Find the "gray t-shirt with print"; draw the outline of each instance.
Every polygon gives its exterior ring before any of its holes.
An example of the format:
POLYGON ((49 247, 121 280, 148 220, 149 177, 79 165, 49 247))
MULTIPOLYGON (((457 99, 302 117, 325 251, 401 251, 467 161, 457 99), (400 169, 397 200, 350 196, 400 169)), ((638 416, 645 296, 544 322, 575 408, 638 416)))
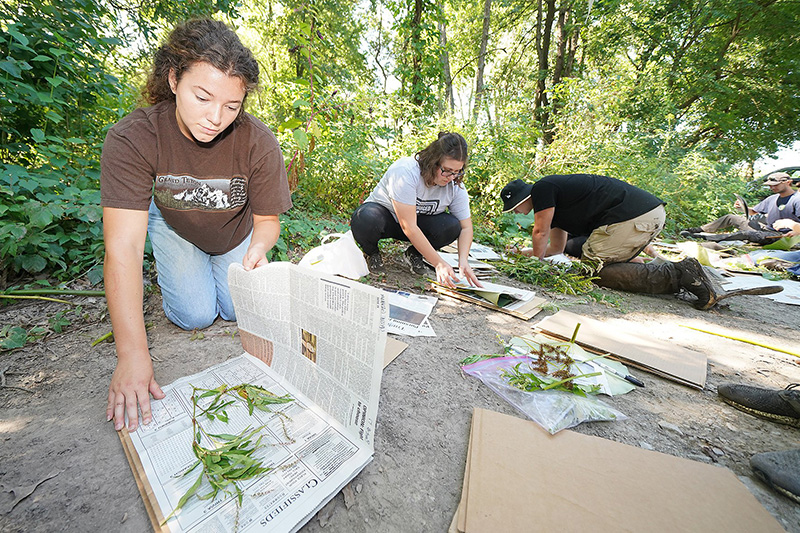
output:
POLYGON ((426 185, 421 175, 419 164, 415 157, 411 156, 399 159, 391 165, 365 202, 374 202, 386 207, 397 220, 391 200, 408 205, 415 205, 417 215, 434 215, 442 213, 447 210, 459 220, 464 220, 470 218, 469 196, 464 186, 451 182, 444 186, 434 185, 430 187, 426 185))

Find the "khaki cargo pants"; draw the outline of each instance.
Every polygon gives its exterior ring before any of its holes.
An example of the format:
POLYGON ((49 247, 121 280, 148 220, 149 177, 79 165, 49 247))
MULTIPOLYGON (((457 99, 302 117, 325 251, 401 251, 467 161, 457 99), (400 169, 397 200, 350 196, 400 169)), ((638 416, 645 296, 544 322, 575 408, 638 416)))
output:
POLYGON ((617 223, 601 226, 595 229, 584 244, 582 250, 582 258, 599 262, 601 265, 613 263, 627 262, 634 258, 660 233, 664 226, 666 218, 664 206, 660 205, 652 210, 635 218, 617 223))

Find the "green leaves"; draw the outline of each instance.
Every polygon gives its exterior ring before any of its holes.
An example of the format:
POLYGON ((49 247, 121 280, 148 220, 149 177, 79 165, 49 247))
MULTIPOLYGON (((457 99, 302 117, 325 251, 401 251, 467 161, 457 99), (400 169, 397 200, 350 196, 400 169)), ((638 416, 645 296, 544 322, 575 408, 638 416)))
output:
POLYGON ((244 493, 238 482, 253 478, 270 472, 272 468, 263 466, 261 459, 255 457, 257 451, 264 447, 260 433, 265 426, 258 427, 254 429, 248 426, 239 434, 217 433, 208 433, 204 431, 197 417, 203 416, 212 421, 216 419, 227 424, 228 418, 226 408, 240 400, 248 405, 248 412, 252 416, 254 407, 264 411, 269 411, 269 405, 291 402, 294 399, 287 395, 277 396, 261 386, 242 384, 231 387, 224 384, 212 389, 194 387, 191 399, 193 406, 193 428, 194 440, 192 444, 192 451, 198 460, 184 475, 188 475, 198 467, 202 466, 202 471, 193 484, 181 498, 173 511, 163 520, 162 525, 169 521, 194 495, 200 500, 215 499, 221 491, 225 496, 235 496, 240 507, 244 493), (208 482, 209 490, 204 494, 198 493, 204 480, 208 482), (212 397, 207 407, 201 409, 200 404, 212 397), (212 446, 202 446, 204 441, 212 443, 212 446))

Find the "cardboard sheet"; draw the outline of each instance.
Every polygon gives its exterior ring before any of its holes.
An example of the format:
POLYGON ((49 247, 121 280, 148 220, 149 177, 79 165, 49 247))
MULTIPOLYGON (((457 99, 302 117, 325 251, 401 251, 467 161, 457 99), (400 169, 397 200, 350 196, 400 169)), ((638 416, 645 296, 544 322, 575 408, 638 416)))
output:
POLYGON ((446 295, 460 300, 514 316, 523 320, 528 320, 541 311, 541 308, 546 302, 545 298, 535 297, 513 309, 506 308, 495 305, 481 298, 475 297, 468 293, 452 290, 432 282, 431 288, 440 294, 446 295))
POLYGON ((383 368, 385 368, 408 347, 408 344, 388 336, 386 338, 383 368))
POLYGON ((464 521, 462 530, 458 514, 453 518, 458 532, 527 531, 723 531, 727 533, 750 532, 770 533, 784 530, 730 470, 565 430, 551 437, 533 422, 481 409, 474 409, 466 497, 462 494, 464 521))
POLYGON ((149 518, 153 527, 154 533, 169 533, 171 530, 167 524, 162 524, 165 517, 158 504, 148 479, 130 436, 126 427, 122 427, 124 428, 117 432, 123 446, 123 449, 131 467, 132 472, 147 512, 149 518))
POLYGON ((702 389, 706 383, 707 363, 706 355, 663 340, 653 338, 645 333, 638 335, 624 331, 612 324, 605 323, 565 311, 560 311, 536 324, 534 328, 561 339, 570 340, 577 324, 581 324, 576 341, 582 347, 598 353, 609 353, 611 357, 641 369, 686 385, 702 389))

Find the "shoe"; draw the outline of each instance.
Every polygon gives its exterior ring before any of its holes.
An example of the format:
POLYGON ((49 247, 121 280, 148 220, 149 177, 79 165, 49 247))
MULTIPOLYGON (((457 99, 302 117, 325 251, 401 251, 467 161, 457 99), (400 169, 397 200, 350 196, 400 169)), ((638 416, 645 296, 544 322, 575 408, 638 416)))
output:
POLYGON ((682 238, 689 239, 702 239, 701 235, 698 234, 701 232, 693 232, 689 230, 695 229, 699 229, 697 228, 688 228, 690 229, 680 231, 679 234, 682 238))
POLYGON ((752 386, 731 384, 723 384, 718 387, 718 393, 722 400, 738 409, 758 417, 772 421, 800 428, 800 384, 792 384, 781 390, 760 388, 752 386))
POLYGON ((367 256, 367 264, 368 268, 371 273, 381 273, 385 271, 384 266, 383 260, 379 251, 374 254, 367 256))
POLYGON ((682 236, 685 233, 693 234, 698 233, 702 233, 705 231, 700 227, 689 227, 691 228, 687 228, 680 232, 682 236))
POLYGON ((410 247, 404 252, 403 257, 404 263, 409 267, 411 272, 420 275, 424 275, 428 273, 428 270, 424 262, 422 255, 412 247, 410 247))
POLYGON ((750 460, 751 468, 765 483, 778 492, 800 504, 800 448, 781 451, 759 453, 752 456, 750 460))
POLYGON ((714 306, 720 298, 720 296, 714 287, 711 281, 705 273, 702 266, 696 259, 689 257, 675 264, 680 274, 679 281, 679 286, 688 292, 696 296, 698 300, 693 303, 695 308, 702 310, 707 310, 714 306))

